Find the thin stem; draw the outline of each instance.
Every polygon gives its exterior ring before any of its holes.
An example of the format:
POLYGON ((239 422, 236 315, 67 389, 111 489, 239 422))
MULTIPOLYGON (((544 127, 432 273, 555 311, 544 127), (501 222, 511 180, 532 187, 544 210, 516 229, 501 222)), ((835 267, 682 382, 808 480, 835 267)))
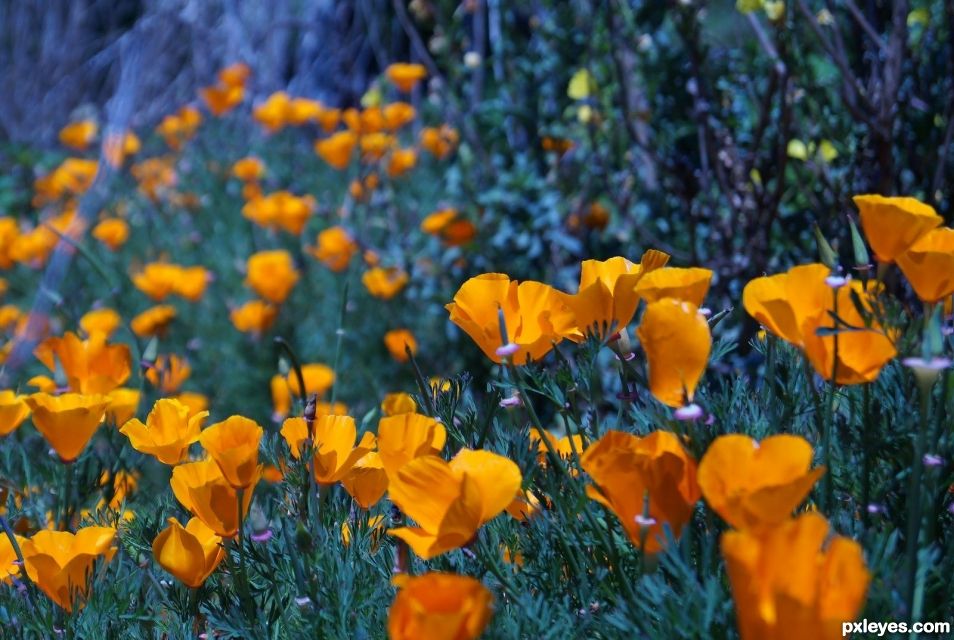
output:
POLYGON ((870 517, 868 507, 871 501, 871 478, 873 457, 872 450, 873 440, 871 436, 870 414, 871 410, 870 391, 871 383, 865 383, 862 390, 862 421, 860 426, 862 442, 862 453, 863 459, 861 512, 862 516, 863 530, 868 531, 870 517))
POLYGON ((931 397, 931 387, 927 385, 920 385, 920 416, 918 432, 916 436, 908 496, 909 509, 907 527, 905 558, 906 562, 907 574, 905 584, 905 600, 910 615, 914 610, 915 591, 917 582, 919 539, 922 516, 922 508, 921 481, 923 473, 923 459, 926 447, 928 417, 931 397))
POLYGON ((831 513, 834 489, 834 476, 832 462, 832 435, 834 419, 834 401, 837 385, 839 337, 838 328, 838 288, 833 290, 833 351, 832 374, 827 403, 826 417, 823 435, 823 458, 826 471, 824 478, 823 509, 826 513, 831 513))
POLYGON ((336 329, 336 345, 333 363, 333 369, 335 373, 335 380, 332 386, 330 401, 333 406, 336 400, 338 387, 339 363, 345 333, 344 324, 349 294, 349 289, 350 283, 346 281, 343 289, 341 305, 338 318, 338 325, 336 329))

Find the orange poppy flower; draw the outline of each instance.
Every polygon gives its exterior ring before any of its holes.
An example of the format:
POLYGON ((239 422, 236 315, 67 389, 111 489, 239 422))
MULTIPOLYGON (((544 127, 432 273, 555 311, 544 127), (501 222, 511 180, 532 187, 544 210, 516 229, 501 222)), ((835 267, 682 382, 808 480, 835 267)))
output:
POLYGON ((400 92, 410 93, 420 81, 427 77, 427 70, 423 65, 407 63, 393 63, 386 68, 385 73, 388 78, 400 92))
POLYGON ((315 481, 320 484, 333 484, 342 480, 352 469, 356 463, 374 448, 375 438, 373 434, 366 432, 358 443, 355 443, 357 435, 355 423, 353 417, 342 415, 322 415, 316 419, 314 426, 314 471, 315 481))
POLYGON ((918 240, 905 252, 897 256, 896 262, 919 298, 926 303, 936 303, 954 294, 954 229, 943 227, 928 232, 918 240))
POLYGON ((220 117, 230 112, 244 100, 244 88, 239 85, 235 86, 223 85, 205 87, 200 89, 200 96, 214 116, 220 117))
POLYGON ((382 268, 384 267, 375 267, 365 272, 362 276, 362 282, 372 296, 386 300, 393 298, 402 290, 409 280, 408 274, 402 270, 396 267, 382 268))
POLYGON ((135 418, 124 423, 120 430, 122 434, 126 435, 134 449, 153 456, 161 462, 168 465, 177 465, 188 457, 189 446, 199 440, 202 423, 208 415, 208 411, 192 412, 189 407, 178 400, 164 397, 156 402, 146 419, 146 424, 135 418))
POLYGON ((353 466, 341 480, 343 486, 348 493, 360 507, 367 510, 374 506, 383 496, 389 485, 388 478, 381 461, 380 456, 377 452, 369 452, 355 462, 353 466))
POLYGON ((291 99, 289 95, 283 91, 278 91, 269 96, 266 101, 253 109, 253 118, 266 129, 267 133, 276 133, 285 127, 289 122, 289 114, 291 106, 291 99))
POLYGON ((440 422, 431 417, 415 413, 402 413, 382 418, 379 422, 377 442, 381 462, 389 478, 393 478, 402 467, 410 461, 419 457, 440 454, 446 440, 446 429, 440 422))
POLYGON ((252 156, 247 156, 235 162, 232 167, 232 175, 245 182, 252 182, 260 179, 264 176, 265 168, 264 164, 259 158, 252 156))
POLYGON ((804 347, 803 326, 808 319, 816 315, 820 309, 831 308, 833 292, 825 283, 830 271, 825 265, 816 263, 794 267, 786 273, 756 278, 747 283, 743 290, 743 305, 748 313, 757 320, 771 333, 798 347, 804 347))
POLYGON ((471 278, 463 284, 455 295, 454 300, 444 307, 449 311, 451 321, 465 331, 492 361, 499 363, 503 360, 496 350, 506 344, 514 344, 519 347, 511 356, 515 363, 524 363, 529 360, 539 360, 552 349, 553 344, 567 337, 578 338, 580 334, 571 310, 566 306, 565 295, 549 286, 535 281, 512 282, 506 274, 490 273, 471 278), (502 310, 509 336, 500 336, 499 310, 502 310))
POLYGON ((231 311, 230 318, 234 327, 240 332, 258 334, 264 333, 272 326, 277 316, 278 309, 271 304, 258 300, 252 300, 231 311))
POLYGON ((0 437, 6 436, 15 431, 30 414, 30 409, 23 396, 19 396, 12 390, 2 390, 0 393, 0 437))
POLYGON ((98 126, 93 120, 83 120, 66 125, 59 131, 59 141, 66 146, 81 151, 85 151, 95 139, 98 132, 98 126))
MULTIPOLYGON (((296 373, 292 371, 287 376, 275 375, 271 380, 270 386, 273 403, 274 413, 279 419, 288 415, 291 405, 292 394, 302 398, 300 387, 296 373)), ((302 364, 302 375, 305 386, 304 397, 314 394, 322 397, 335 382, 335 372, 326 365, 318 363, 302 364)), ((329 412, 330 413, 339 414, 338 410, 329 412)), ((338 404, 337 410, 342 405, 338 404)))
POLYGON ((842 624, 855 619, 861 612, 871 577, 864 563, 862 548, 856 542, 840 536, 829 537, 829 524, 819 513, 807 513, 761 533, 750 531, 730 531, 723 534, 721 543, 736 609, 739 629, 743 640, 781 640, 789 638, 810 638, 822 640, 835 640, 843 637, 842 624))
POLYGON ((125 220, 118 218, 112 218, 103 220, 96 225, 91 232, 94 238, 101 242, 112 251, 116 251, 124 245, 129 236, 129 227, 125 220))
POLYGON ((191 518, 184 528, 176 518, 169 518, 167 528, 160 532, 153 541, 152 549, 155 559, 164 569, 191 588, 199 588, 216 568, 225 556, 225 551, 222 545, 222 538, 198 518, 191 518))
POLYGON ((163 355, 158 356, 157 360, 145 372, 146 379, 164 394, 171 394, 177 392, 182 385, 191 375, 191 367, 186 359, 175 354, 163 355))
POLYGON ((72 462, 78 458, 103 420, 109 401, 104 395, 84 395, 76 393, 67 393, 57 396, 53 396, 40 392, 24 398, 32 413, 33 424, 49 443, 64 462, 72 462))
POLYGON ((219 83, 228 86, 233 86, 244 87, 251 75, 251 70, 249 66, 241 61, 230 65, 219 71, 218 78, 219 83))
POLYGON ((315 211, 316 205, 314 198, 309 195, 299 197, 287 191, 280 191, 252 199, 245 204, 242 210, 243 216, 266 228, 281 228, 295 235, 300 234, 308 220, 315 211))
POLYGON ((943 218, 937 214, 933 207, 910 197, 886 197, 878 195, 859 195, 852 198, 859 209, 862 229, 878 261, 884 263, 891 263, 929 231, 943 223, 943 218))
POLYGON ((219 467, 227 482, 235 489, 247 489, 258 481, 260 474, 258 462, 259 446, 263 433, 262 427, 252 420, 238 415, 233 415, 225 420, 214 424, 203 430, 198 441, 219 467))
POLYGON ((130 327, 137 336, 142 337, 150 337, 156 335, 162 336, 170 323, 174 320, 177 314, 175 307, 167 304, 152 307, 144 311, 133 318, 130 323, 130 327))
POLYGON ((433 127, 426 127, 421 130, 419 139, 422 148, 426 150, 438 159, 444 159, 455 150, 459 141, 459 135, 456 129, 447 125, 443 125, 439 128, 433 127))
POLYGON ((72 612, 77 599, 85 599, 89 592, 89 576, 92 572, 95 562, 100 556, 110 561, 117 550, 113 544, 116 532, 115 528, 94 526, 79 529, 76 534, 59 531, 39 531, 21 544, 26 573, 35 584, 54 602, 68 612, 72 612))
POLYGON ((384 416, 392 416, 404 413, 412 413, 416 411, 417 406, 413 398, 410 394, 398 392, 386 394, 384 399, 381 404, 380 408, 384 416))
POLYGON ((581 466, 595 484, 586 487, 587 495, 612 511, 620 520, 632 543, 648 553, 656 553, 665 547, 664 525, 668 526, 676 538, 691 517, 694 506, 699 498, 695 460, 685 452, 676 435, 669 432, 656 431, 642 438, 626 433, 610 430, 596 442, 592 443, 581 458, 581 466))
POLYGON ((404 175, 410 171, 416 166, 417 158, 417 152, 412 148, 407 149, 395 149, 390 155, 387 170, 389 177, 396 178, 404 175))
POLYGON ((121 387, 113 390, 107 394, 109 402, 106 412, 106 420, 110 422, 118 427, 124 424, 135 416, 138 409, 141 394, 138 389, 126 388, 121 387))
POLYGON ((258 252, 249 257, 247 263, 247 273, 245 284, 250 287, 260 296, 266 300, 275 304, 280 304, 284 302, 299 279, 299 275, 294 265, 291 254, 284 250, 258 252))
POLYGON ((697 307, 701 306, 709 287, 713 272, 707 269, 697 268, 687 268, 663 267, 645 275, 638 283, 636 287, 636 293, 644 300, 649 303, 668 298, 689 302, 697 307))
POLYGON ((416 354, 418 349, 418 344, 412 332, 407 329, 396 329, 387 332, 384 337, 384 343, 391 356, 397 361, 403 363, 408 361, 408 356, 405 349, 409 348, 412 354, 416 354))
POLYGON ((724 520, 737 529, 756 529, 777 525, 789 518, 794 510, 807 496, 818 479, 825 471, 824 467, 811 468, 813 454, 811 445, 800 436, 781 434, 768 437, 760 443, 745 435, 731 434, 717 437, 708 448, 699 465, 698 482, 706 501, 724 520))
POLYGON ((520 487, 522 478, 519 468, 511 460, 491 452, 462 449, 449 463, 436 456, 419 457, 407 463, 390 479, 389 494, 392 501, 416 522, 418 526, 390 529, 388 533, 405 541, 417 555, 426 560, 469 543, 482 525, 494 518, 507 507, 520 487))
POLYGON ((357 136, 351 131, 342 131, 320 140, 316 141, 314 145, 315 153, 333 168, 340 170, 347 168, 351 158, 353 150, 357 143, 357 136))
MULTIPOLYGON (((239 515, 238 493, 226 480, 215 460, 208 459, 203 461, 181 464, 173 468, 170 484, 176 499, 188 510, 218 535, 224 538, 233 538, 238 533, 239 515)), ((243 513, 247 513, 254 491, 248 490, 244 492, 242 507, 243 513)))
POLYGON ((34 351, 34 355, 51 371, 56 371, 59 365, 66 377, 66 382, 71 390, 81 393, 106 393, 120 386, 129 378, 131 371, 131 355, 127 345, 107 344, 103 333, 94 333, 85 341, 68 331, 63 337, 50 337, 39 344, 34 351))
POLYGON ((647 305, 637 332, 647 358, 650 390, 659 401, 672 407, 681 407, 691 402, 697 385, 705 370, 711 349, 711 337, 707 321, 692 303, 666 298, 647 305))
POLYGON ((389 611, 388 620, 388 637, 392 640, 416 640, 424 638, 431 640, 474 640, 479 637, 486 627, 492 615, 492 596, 489 590, 474 578, 443 573, 430 572, 420 576, 410 577, 402 583, 389 611))
POLYGON ((316 246, 306 248, 308 252, 330 269, 336 272, 344 271, 348 266, 353 256, 357 253, 359 249, 357 244, 346 230, 339 226, 334 226, 320 232, 317 237, 316 246))

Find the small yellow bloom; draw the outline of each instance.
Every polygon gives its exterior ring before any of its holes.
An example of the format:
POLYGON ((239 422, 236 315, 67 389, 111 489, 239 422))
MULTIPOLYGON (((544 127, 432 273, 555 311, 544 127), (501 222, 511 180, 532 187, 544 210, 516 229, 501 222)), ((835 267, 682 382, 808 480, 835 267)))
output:
POLYGON ((389 611, 388 622, 388 637, 392 640, 473 640, 479 637, 486 627, 492 615, 492 593, 477 580, 471 577, 435 572, 430 572, 420 576, 408 578, 402 585, 389 611))
POLYGON ((459 135, 456 129, 445 124, 438 128, 434 127, 426 127, 421 130, 420 135, 420 143, 422 148, 426 150, 438 159, 444 159, 455 150, 459 141, 459 135))
POLYGON ((389 482, 378 452, 369 452, 358 460, 348 472, 342 478, 341 483, 352 498, 364 509, 369 509, 379 501, 387 490, 389 482))
POLYGON ((317 418, 314 425, 314 471, 315 481, 320 484, 333 484, 339 481, 350 472, 354 464, 374 448, 374 434, 366 433, 356 445, 356 428, 354 419, 349 416, 324 415, 317 418))
POLYGON ((85 448, 102 421, 109 403, 108 397, 100 395, 84 395, 76 393, 66 393, 56 397, 45 393, 37 393, 26 397, 25 401, 32 411, 33 424, 54 449, 62 460, 67 463, 75 461, 85 448))
POLYGON ((410 461, 421 456, 438 455, 442 450, 446 440, 446 429, 440 422, 431 417, 415 413, 404 413, 382 418, 379 422, 377 444, 382 464, 388 476, 393 478, 402 467, 410 461))
POLYGON ((395 86, 400 91, 404 93, 410 93, 420 81, 427 77, 427 70, 423 65, 407 63, 393 63, 386 68, 385 73, 388 78, 395 86))
POLYGON ((258 462, 259 446, 263 433, 263 428, 253 421, 242 416, 234 415, 225 420, 210 426, 200 433, 199 442, 218 465, 228 483, 235 489, 247 489, 256 483, 260 475, 258 462))
POLYGON ((411 354, 416 354, 418 350, 418 344, 412 332, 407 329, 396 329, 387 332, 384 337, 384 343, 391 356, 397 361, 402 363, 407 362, 409 358, 405 349, 410 349, 411 354))
POLYGON ((164 569, 191 588, 199 588, 217 567, 224 557, 225 551, 222 545, 222 539, 198 517, 189 520, 184 528, 176 518, 168 518, 169 526, 157 535, 153 542, 152 548, 155 559, 164 569))
POLYGON ((154 364, 145 371, 145 378, 165 395, 176 393, 191 374, 191 367, 186 359, 175 354, 159 355, 154 364))
POLYGON ((260 179, 264 176, 265 168, 264 164, 259 158, 252 156, 247 156, 235 162, 232 167, 232 175, 245 182, 252 182, 260 179))
MULTIPOLYGON (((19 576, 21 570, 19 565, 17 556, 12 544, 7 536, 0 536, 0 585, 9 584, 12 577, 19 576)), ((26 539, 19 535, 13 535, 18 546, 22 547, 26 539)))
POLYGON ((313 197, 309 195, 299 197, 287 191, 279 191, 249 200, 242 209, 243 216, 266 228, 280 228, 296 235, 300 234, 308 220, 315 210, 316 203, 313 197))
POLYGON ((324 230, 318 234, 316 247, 307 247, 307 251, 333 271, 342 272, 347 268, 352 258, 358 252, 359 247, 350 234, 343 227, 335 226, 324 230))
POLYGON ((124 424, 135 416, 137 412, 141 393, 138 389, 126 388, 121 387, 111 391, 107 396, 109 400, 109 404, 106 411, 106 419, 118 427, 124 424))
POLYGON ((122 385, 131 375, 131 357, 129 349, 126 345, 109 345, 103 333, 94 333, 85 341, 80 340, 75 334, 68 332, 62 337, 54 337, 48 338, 38 345, 34 351, 35 356, 51 371, 56 371, 58 363, 66 377, 67 384, 71 390, 81 393, 106 393, 122 385))
POLYGON ((275 304, 280 304, 284 302, 299 279, 299 275, 294 265, 291 254, 283 250, 257 252, 249 257, 247 263, 247 273, 245 284, 250 287, 260 296, 266 300, 275 304))
POLYGON ((134 317, 131 321, 130 325, 134 333, 139 337, 164 336, 167 327, 177 315, 175 307, 167 304, 152 307, 134 317))
POLYGON ((672 407, 681 407, 691 402, 697 385, 705 370, 711 349, 711 337, 708 323, 693 303, 668 298, 664 298, 647 306, 637 333, 646 355, 649 371, 649 384, 651 392, 659 401, 672 407))
POLYGON ((241 86, 217 85, 201 88, 199 91, 201 97, 213 115, 220 117, 230 112, 244 100, 244 88, 241 86))
POLYGON ((84 120, 69 124, 62 128, 59 134, 59 139, 62 144, 71 148, 81 151, 85 151, 95 139, 98 132, 98 126, 93 120, 84 120))
POLYGON ((92 233, 93 237, 101 242, 111 250, 116 251, 124 245, 130 234, 128 222, 120 218, 110 218, 101 221, 93 228, 92 233))
POLYGON ((230 318, 234 327, 240 332, 259 334, 266 332, 273 324, 277 316, 278 309, 274 306, 260 300, 252 300, 231 311, 230 318))
POLYGON ((357 137, 352 131, 341 131, 321 140, 315 141, 314 148, 316 154, 332 167, 339 170, 345 169, 349 164, 354 148, 358 142, 357 137))
POLYGON ((199 440, 202 422, 208 415, 208 410, 191 414, 189 407, 175 399, 164 398, 157 401, 147 417, 145 424, 137 419, 132 419, 123 424, 120 431, 129 438, 132 447, 138 451, 151 455, 167 465, 175 465, 187 459, 189 446, 199 440))
POLYGON ((19 396, 12 390, 2 390, 0 393, 0 437, 8 435, 18 428, 22 422, 30 415, 30 409, 23 396, 19 396))
POLYGON ((362 282, 372 296, 386 300, 393 298, 402 290, 409 280, 408 274, 399 268, 393 267, 388 268, 376 267, 365 272, 362 277, 362 282))
POLYGON ((122 323, 121 317, 115 310, 108 308, 101 308, 87 312, 82 316, 79 322, 79 326, 88 337, 96 333, 101 333, 107 340, 122 323))

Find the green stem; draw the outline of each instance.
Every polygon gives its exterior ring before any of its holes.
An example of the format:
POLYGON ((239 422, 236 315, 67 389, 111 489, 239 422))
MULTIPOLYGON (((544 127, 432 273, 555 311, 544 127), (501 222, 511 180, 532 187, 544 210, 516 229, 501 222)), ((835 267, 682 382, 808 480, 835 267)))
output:
POLYGON ((862 390, 863 397, 862 404, 862 421, 860 427, 862 442, 862 455, 863 459, 862 468, 862 489, 861 510, 863 529, 867 532, 870 519, 868 507, 871 501, 871 478, 873 457, 871 452, 873 441, 871 434, 870 413, 871 409, 870 396, 870 388, 873 383, 865 383, 862 390))
POLYGON ((62 531, 69 531, 71 515, 72 495, 72 489, 75 471, 74 470, 75 461, 64 463, 66 467, 65 471, 64 488, 61 505, 60 514, 62 518, 62 531))
POLYGON ((905 584, 905 601, 908 607, 909 616, 914 610, 915 592, 917 580, 918 564, 919 537, 922 517, 922 502, 921 481, 923 473, 923 458, 926 448, 928 415, 930 407, 931 389, 926 385, 921 385, 920 392, 920 416, 918 432, 916 435, 908 495, 909 511, 908 515, 905 556, 905 561, 907 572, 905 584))
POLYGON ((346 281, 343 288, 341 304, 338 317, 338 325, 336 329, 336 344, 333 362, 333 368, 335 375, 335 379, 331 391, 330 403, 334 405, 337 397, 339 369, 339 364, 345 333, 344 324, 349 294, 349 289, 350 283, 346 281))

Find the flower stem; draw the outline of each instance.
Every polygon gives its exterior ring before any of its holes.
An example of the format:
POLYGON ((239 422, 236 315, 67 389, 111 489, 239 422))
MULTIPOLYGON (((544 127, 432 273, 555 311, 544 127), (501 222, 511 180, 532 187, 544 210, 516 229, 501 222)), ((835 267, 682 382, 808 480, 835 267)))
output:
POLYGON ((908 495, 909 508, 906 539, 905 562, 907 572, 905 584, 905 601, 907 605, 909 615, 914 611, 915 595, 918 567, 919 536, 921 527, 922 513, 922 502, 921 481, 924 467, 923 458, 925 453, 927 436, 928 413, 930 408, 931 388, 925 384, 920 386, 920 417, 918 431, 916 435, 908 495))

